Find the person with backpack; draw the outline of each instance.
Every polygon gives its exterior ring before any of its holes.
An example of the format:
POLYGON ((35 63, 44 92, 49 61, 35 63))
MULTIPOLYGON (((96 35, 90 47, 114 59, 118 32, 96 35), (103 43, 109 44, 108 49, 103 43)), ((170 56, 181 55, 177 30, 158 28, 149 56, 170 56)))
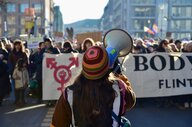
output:
POLYGON ((126 76, 122 75, 112 75, 109 65, 109 60, 107 52, 104 48, 97 46, 93 46, 88 49, 85 53, 83 57, 82 64, 82 70, 78 77, 75 80, 73 84, 65 88, 64 92, 60 97, 55 108, 55 109, 50 127, 68 127, 72 126, 85 127, 112 127, 123 126, 121 116, 122 116, 135 105, 136 101, 135 93, 134 93, 130 83, 126 76))

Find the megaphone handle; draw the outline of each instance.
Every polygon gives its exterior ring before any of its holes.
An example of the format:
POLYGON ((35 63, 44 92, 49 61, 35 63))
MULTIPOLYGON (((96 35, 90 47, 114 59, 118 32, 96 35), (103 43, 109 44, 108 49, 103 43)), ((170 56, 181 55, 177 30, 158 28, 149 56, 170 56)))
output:
POLYGON ((119 62, 118 64, 115 68, 113 72, 116 73, 119 68, 120 68, 121 71, 121 64, 119 62))

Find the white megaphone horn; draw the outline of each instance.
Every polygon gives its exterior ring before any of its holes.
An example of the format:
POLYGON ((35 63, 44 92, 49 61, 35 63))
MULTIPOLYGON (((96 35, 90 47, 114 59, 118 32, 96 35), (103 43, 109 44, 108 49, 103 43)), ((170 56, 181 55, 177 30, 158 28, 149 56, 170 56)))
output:
POLYGON ((110 68, 113 68, 113 66, 118 56, 119 57, 123 57, 127 55, 131 52, 133 45, 133 41, 130 35, 125 31, 121 29, 112 29, 108 31, 104 36, 103 43, 104 41, 104 46, 106 49, 108 53, 110 64, 110 68))

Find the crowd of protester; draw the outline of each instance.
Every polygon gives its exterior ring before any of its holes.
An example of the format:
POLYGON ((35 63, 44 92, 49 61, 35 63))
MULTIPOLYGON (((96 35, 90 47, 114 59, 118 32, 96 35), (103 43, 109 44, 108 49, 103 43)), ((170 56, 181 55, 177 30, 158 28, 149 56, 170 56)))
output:
MULTIPOLYGON (((83 43, 73 43, 69 41, 61 42, 55 42, 51 37, 45 37, 41 43, 40 41, 37 49, 29 50, 27 47, 27 42, 17 39, 13 41, 5 38, 0 40, 0 106, 2 103, 4 98, 10 95, 10 92, 14 91, 15 99, 15 105, 19 106, 23 106, 26 102, 25 101, 25 92, 28 87, 34 87, 35 89, 33 92, 37 95, 38 103, 42 103, 42 68, 43 54, 46 53, 54 54, 67 53, 83 53, 90 47, 96 45, 102 46, 102 42, 94 42, 94 40, 90 38, 85 39, 83 43), (37 86, 31 86, 35 84, 37 86)), ((171 40, 166 39, 162 40, 146 39, 144 40, 140 38, 133 39, 134 42, 132 52, 134 54, 138 54, 162 52, 188 52, 188 53, 192 52, 192 41, 185 41, 177 40, 169 39, 171 40)), ((192 102, 191 105, 192 107, 192 102)))

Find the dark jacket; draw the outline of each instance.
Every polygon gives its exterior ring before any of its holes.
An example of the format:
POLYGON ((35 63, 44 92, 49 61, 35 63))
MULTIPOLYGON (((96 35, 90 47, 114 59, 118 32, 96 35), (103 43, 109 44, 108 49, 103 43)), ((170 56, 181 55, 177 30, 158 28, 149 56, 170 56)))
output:
POLYGON ((9 56, 8 60, 10 69, 11 72, 10 72, 12 76, 13 72, 13 71, 15 67, 16 63, 18 60, 18 59, 22 58, 27 65, 28 65, 28 58, 26 53, 24 52, 20 52, 12 51, 9 56))
POLYGON ((7 50, 0 49, 0 55, 4 56, 3 57, 3 59, 0 58, 0 77, 6 73, 7 73, 8 69, 8 63, 5 62, 8 62, 8 52, 5 51, 7 50))
POLYGON ((41 81, 42 81, 42 70, 43 56, 44 52, 45 54, 45 49, 41 49, 40 51, 35 53, 34 56, 34 61, 36 68, 36 78, 35 76, 36 80, 41 81))
POLYGON ((8 58, 8 52, 5 51, 7 50, 0 49, 0 55, 3 55, 3 59, 0 58, 0 97, 4 97, 6 95, 10 93, 11 89, 10 81, 8 71, 8 62, 7 64, 8 58))
POLYGON ((60 53, 59 49, 52 46, 44 51, 47 53, 54 54, 60 54, 60 53))

